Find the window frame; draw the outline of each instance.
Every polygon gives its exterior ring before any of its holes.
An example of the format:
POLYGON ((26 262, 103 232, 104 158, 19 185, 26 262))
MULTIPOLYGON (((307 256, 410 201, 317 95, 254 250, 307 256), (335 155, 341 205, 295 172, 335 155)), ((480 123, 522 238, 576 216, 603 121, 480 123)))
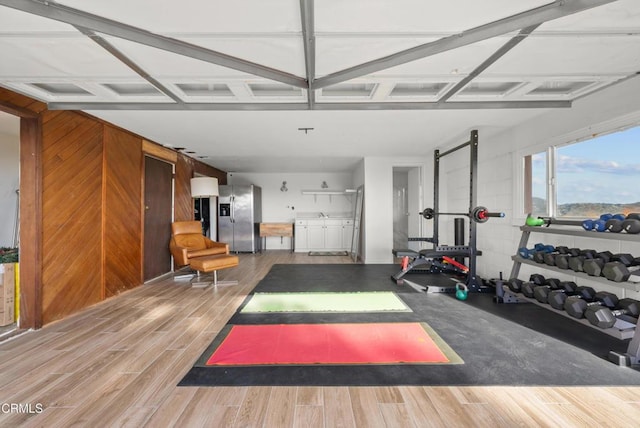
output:
POLYGON ((631 128, 640 127, 640 111, 634 113, 586 127, 524 147, 515 152, 513 191, 513 214, 513 225, 522 225, 528 214, 525 210, 525 202, 527 197, 530 201, 532 192, 529 180, 525 179, 526 165, 525 158, 542 152, 546 152, 547 162, 547 172, 546 176, 547 186, 547 211, 546 216, 555 217, 557 213, 557 185, 556 166, 557 148, 590 140, 605 135, 624 131, 631 128))

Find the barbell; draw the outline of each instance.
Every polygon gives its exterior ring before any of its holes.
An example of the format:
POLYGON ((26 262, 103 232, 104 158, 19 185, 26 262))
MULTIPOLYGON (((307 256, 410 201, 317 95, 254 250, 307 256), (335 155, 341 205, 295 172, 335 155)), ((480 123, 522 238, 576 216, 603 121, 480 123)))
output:
POLYGON ((435 215, 454 215, 465 216, 469 217, 473 221, 479 223, 483 223, 487 221, 491 217, 505 217, 505 214, 502 212, 489 212, 486 208, 481 206, 477 206, 469 213, 458 213, 436 212, 431 208, 425 208, 422 212, 418 213, 428 220, 434 218, 435 215))

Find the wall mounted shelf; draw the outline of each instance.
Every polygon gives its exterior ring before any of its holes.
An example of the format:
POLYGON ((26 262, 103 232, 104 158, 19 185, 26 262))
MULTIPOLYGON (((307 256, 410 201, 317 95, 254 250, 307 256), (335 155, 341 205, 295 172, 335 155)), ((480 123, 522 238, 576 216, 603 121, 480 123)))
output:
POLYGON ((345 190, 303 190, 300 192, 304 195, 314 195, 314 202, 317 202, 317 196, 329 196, 329 201, 332 202, 332 196, 338 195, 341 196, 350 196, 356 193, 354 192, 356 191, 349 189, 345 190))

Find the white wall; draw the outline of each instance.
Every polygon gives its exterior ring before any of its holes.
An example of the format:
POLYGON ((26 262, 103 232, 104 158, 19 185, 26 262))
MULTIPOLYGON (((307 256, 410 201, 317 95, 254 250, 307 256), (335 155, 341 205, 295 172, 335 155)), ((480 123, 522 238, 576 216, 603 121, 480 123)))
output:
MULTIPOLYGON (((364 170, 365 188, 363 233, 365 238, 364 247, 365 264, 384 264, 393 262, 393 166, 399 166, 422 167, 423 175, 423 187, 426 201, 432 201, 431 186, 427 188, 424 183, 425 177, 431 177, 433 173, 432 165, 432 159, 413 157, 384 158, 380 157, 366 157, 364 161, 364 170)), ((423 233, 431 233, 429 228, 423 228, 423 233)), ((425 204, 421 200, 420 205, 425 204)))
MULTIPOLYGON (((322 190, 321 185, 324 180, 329 186, 327 190, 343 191, 347 189, 354 189, 354 173, 239 173, 235 172, 228 174, 228 184, 253 184, 262 188, 262 222, 293 222, 297 213, 323 213, 328 214, 347 213, 352 215, 355 201, 355 194, 347 196, 341 195, 324 196, 302 195, 302 190, 322 190), (288 191, 284 192, 280 191, 283 181, 287 182, 288 191)), ((267 249, 291 249, 291 244, 288 238, 271 237, 267 239, 267 249)))
MULTIPOLYGON (((581 100, 576 101, 571 109, 554 109, 516 127, 498 133, 479 127, 478 204, 488 208, 503 211, 507 214, 507 219, 491 219, 486 223, 478 226, 478 248, 484 252, 478 259, 478 272, 483 278, 497 277, 501 271, 507 279, 512 267, 511 255, 515 254, 521 234, 518 227, 524 223, 524 218, 518 214, 517 201, 521 199, 516 163, 520 161, 524 149, 533 148, 543 150, 550 145, 571 141, 626 124, 637 122, 640 118, 640 103, 637 96, 640 92, 640 79, 635 78, 581 100)), ((536 234, 532 234, 529 244, 540 242, 555 245, 563 245, 617 252, 628 252, 640 257, 640 244, 598 239, 536 234)), ((444 168, 448 183, 446 194, 441 193, 451 209, 460 207, 461 199, 455 190, 461 188, 462 182, 468 180, 468 160, 459 159, 454 165, 448 163, 444 168)), ((615 292, 619 297, 640 298, 640 293, 625 291, 614 284, 602 284, 569 275, 562 275, 528 266, 522 266, 519 278, 526 279, 535 272, 565 280, 572 280, 581 285, 590 285, 599 290, 615 292)))
POLYGON ((15 190, 19 189, 19 137, 14 135, 9 135, 0 133, 0 247, 13 247, 14 230, 16 218, 17 195, 15 190))

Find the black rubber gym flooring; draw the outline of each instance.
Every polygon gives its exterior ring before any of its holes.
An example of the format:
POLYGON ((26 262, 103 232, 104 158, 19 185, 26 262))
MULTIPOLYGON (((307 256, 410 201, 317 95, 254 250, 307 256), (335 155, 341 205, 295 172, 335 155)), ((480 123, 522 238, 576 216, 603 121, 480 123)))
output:
MULTIPOLYGON (((491 294, 470 294, 467 301, 459 301, 449 294, 418 293, 408 286, 398 287, 390 279, 390 275, 397 272, 397 265, 355 265, 276 265, 255 288, 254 292, 324 291, 396 291, 414 313, 324 314, 312 313, 278 314, 236 314, 229 320, 231 324, 355 322, 389 322, 420 321, 428 323, 465 362, 460 365, 353 365, 209 367, 194 366, 179 384, 185 386, 321 385, 330 386, 401 385, 518 385, 523 386, 544 385, 640 385, 640 371, 616 366, 604 358, 610 350, 625 352, 628 341, 622 341, 533 304, 493 304, 491 294)), ((410 275, 409 280, 424 284, 449 281, 429 275, 410 275)))

